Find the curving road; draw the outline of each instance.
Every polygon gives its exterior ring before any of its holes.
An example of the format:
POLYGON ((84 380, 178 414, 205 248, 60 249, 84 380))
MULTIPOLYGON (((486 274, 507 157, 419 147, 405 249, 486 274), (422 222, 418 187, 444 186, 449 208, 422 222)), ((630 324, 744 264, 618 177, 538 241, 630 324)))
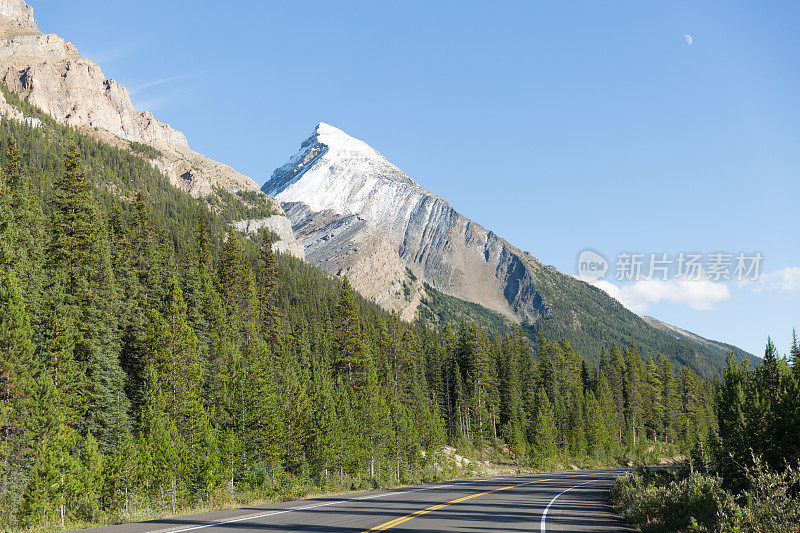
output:
POLYGON ((561 531, 598 532, 629 532, 634 531, 613 513, 608 502, 608 491, 615 478, 625 469, 558 472, 458 481, 398 489, 280 503, 261 507, 253 507, 98 528, 92 531, 100 533, 137 533, 158 531, 212 533, 274 532, 361 533, 384 531, 393 533, 446 531, 451 532, 535 532, 539 533, 561 531))

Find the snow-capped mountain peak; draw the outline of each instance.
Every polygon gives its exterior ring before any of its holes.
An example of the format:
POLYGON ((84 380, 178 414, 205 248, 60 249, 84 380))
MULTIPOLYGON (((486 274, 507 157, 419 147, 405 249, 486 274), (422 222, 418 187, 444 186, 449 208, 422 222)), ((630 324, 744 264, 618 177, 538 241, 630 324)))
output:
POLYGON ((264 192, 284 202, 301 201, 316 211, 330 209, 338 213, 348 215, 363 212, 365 205, 376 197, 376 193, 380 191, 391 194, 377 194, 378 197, 390 200, 400 189, 425 194, 418 184, 369 145, 322 121, 317 126, 311 136, 302 143, 299 151, 290 158, 289 162, 274 171, 270 179, 262 188, 264 192))
POLYGON ((340 129, 321 121, 316 127, 313 134, 306 142, 312 141, 321 144, 338 151, 357 152, 381 157, 377 151, 366 143, 349 135, 340 129))
MULTIPOLYGON (((328 248, 340 246, 341 250, 328 251, 324 265, 335 273, 343 269, 344 262, 333 269, 329 256, 350 260, 354 255, 370 253, 371 248, 363 244, 353 245, 349 237, 347 250, 332 234, 321 235, 317 225, 309 223, 317 212, 329 222, 331 212, 343 217, 358 217, 364 233, 375 231, 383 235, 400 259, 403 266, 413 270, 419 278, 436 288, 463 299, 479 303, 512 318, 519 317, 533 321, 547 313, 540 299, 530 297, 533 272, 523 266, 516 250, 491 232, 460 215, 442 198, 427 191, 368 145, 327 124, 321 122, 289 162, 276 170, 261 190, 285 203, 304 204, 309 209, 292 208, 297 217, 290 217, 295 231, 308 232, 308 239, 321 239, 328 248)), ((379 280, 366 280, 365 275, 361 281, 365 286, 375 285, 379 280)), ((308 241, 306 249, 319 249, 319 243, 308 241)), ((388 263, 388 259, 373 258, 372 264, 388 263)), ((386 279, 385 274, 375 269, 375 275, 386 279)), ((409 305, 417 305, 413 298, 409 305)), ((355 227, 352 220, 348 228, 355 227)))

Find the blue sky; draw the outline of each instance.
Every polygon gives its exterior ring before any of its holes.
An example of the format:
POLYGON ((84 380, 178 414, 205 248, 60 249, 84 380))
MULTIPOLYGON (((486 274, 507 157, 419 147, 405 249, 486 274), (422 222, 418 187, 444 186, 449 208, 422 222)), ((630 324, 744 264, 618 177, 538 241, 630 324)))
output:
POLYGON ((759 355, 769 334, 786 353, 793 327, 800 327, 800 54, 800 4, 793 2, 614 2, 516 2, 314 2, 94 1, 32 0, 41 31, 60 34, 130 90, 134 103, 185 133, 194 149, 227 163, 261 183, 298 148, 319 121, 326 121, 369 143, 428 189, 447 198, 459 211, 564 272, 575 274, 577 253, 589 247, 613 260, 620 252, 663 253, 761 252, 767 277, 759 283, 685 286, 675 282, 632 284, 609 279, 606 287, 632 308, 710 338, 725 340, 759 355))

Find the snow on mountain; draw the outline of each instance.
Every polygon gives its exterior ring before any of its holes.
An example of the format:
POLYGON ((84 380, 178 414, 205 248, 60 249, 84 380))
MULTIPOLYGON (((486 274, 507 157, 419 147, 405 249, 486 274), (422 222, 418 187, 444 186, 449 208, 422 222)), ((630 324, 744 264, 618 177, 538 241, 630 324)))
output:
POLYGON ((726 362, 718 344, 669 331, 630 312, 604 292, 546 265, 454 210, 444 199, 427 191, 369 145, 321 122, 289 162, 277 169, 261 190, 280 199, 299 242, 304 248, 307 261, 335 275, 347 275, 356 289, 386 309, 397 310, 406 321, 414 317, 420 301, 427 301, 425 283, 446 294, 484 306, 516 321, 535 325, 535 333, 555 339, 565 338, 588 359, 599 357, 599 347, 612 341, 624 346, 634 340, 643 358, 665 354, 676 364, 687 365, 707 375, 718 374, 726 362))
MULTIPOLYGON (((365 220, 369 228, 385 235, 405 265, 424 280, 443 292, 483 305, 513 319, 536 320, 547 312, 533 286, 533 272, 541 265, 489 231, 459 214, 444 199, 429 192, 387 160, 374 148, 328 124, 320 123, 289 162, 277 169, 261 190, 281 201, 303 203, 313 212, 331 211, 343 216, 357 215, 365 220)), ((371 280, 370 286, 381 281, 371 280)), ((296 231, 296 220, 291 220, 296 231)), ((327 264, 328 270, 337 270, 327 264)))

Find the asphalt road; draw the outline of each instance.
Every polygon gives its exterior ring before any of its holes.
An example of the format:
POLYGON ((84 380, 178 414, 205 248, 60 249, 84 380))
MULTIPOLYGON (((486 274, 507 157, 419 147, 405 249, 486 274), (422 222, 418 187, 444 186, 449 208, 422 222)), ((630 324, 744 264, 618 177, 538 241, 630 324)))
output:
POLYGON ((446 531, 451 532, 527 532, 564 531, 595 532, 629 532, 633 530, 614 514, 608 502, 608 491, 615 477, 625 470, 572 471, 505 477, 484 478, 389 490, 288 502, 260 507, 253 507, 98 528, 91 531, 101 533, 134 533, 158 531, 212 533, 277 532, 354 533, 388 531, 393 533, 446 531))

